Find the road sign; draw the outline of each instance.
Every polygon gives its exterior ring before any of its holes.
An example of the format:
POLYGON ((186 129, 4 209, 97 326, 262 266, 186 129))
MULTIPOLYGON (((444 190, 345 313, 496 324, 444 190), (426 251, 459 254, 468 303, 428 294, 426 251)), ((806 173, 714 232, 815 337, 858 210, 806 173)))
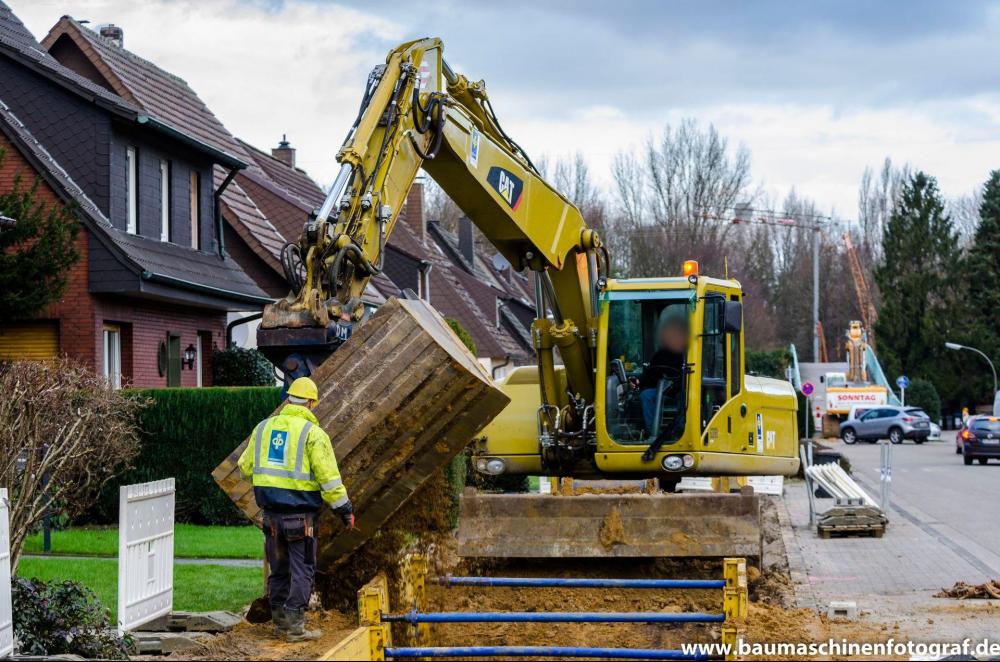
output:
POLYGON ((900 375, 902 376, 897 377, 896 382, 897 387, 901 389, 905 389, 909 387, 909 379, 904 375, 900 375))
POLYGON ((811 396, 814 391, 814 385, 810 382, 804 382, 801 386, 801 391, 806 397, 811 396))

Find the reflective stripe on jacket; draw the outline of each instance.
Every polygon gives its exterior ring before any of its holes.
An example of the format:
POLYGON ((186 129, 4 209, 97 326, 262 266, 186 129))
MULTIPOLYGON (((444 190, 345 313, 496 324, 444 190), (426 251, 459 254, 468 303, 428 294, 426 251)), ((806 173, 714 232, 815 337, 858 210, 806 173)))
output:
POLYGON ((343 484, 329 437, 322 429, 313 413, 305 406, 289 404, 284 406, 278 415, 264 420, 256 426, 238 463, 244 476, 252 476, 255 498, 260 508, 280 512, 313 511, 320 509, 325 503, 334 509, 349 503, 347 492, 343 484))

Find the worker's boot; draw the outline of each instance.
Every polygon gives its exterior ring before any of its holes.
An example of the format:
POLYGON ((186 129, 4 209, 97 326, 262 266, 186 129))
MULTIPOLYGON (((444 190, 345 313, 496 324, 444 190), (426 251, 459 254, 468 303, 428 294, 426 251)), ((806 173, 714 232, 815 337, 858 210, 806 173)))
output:
POLYGON ((272 622, 276 635, 285 635, 289 629, 288 617, 283 605, 271 605, 271 612, 272 622))
POLYGON ((305 630, 305 610, 285 610, 288 627, 286 631, 285 637, 288 641, 293 642, 305 641, 318 639, 321 635, 320 630, 305 630))

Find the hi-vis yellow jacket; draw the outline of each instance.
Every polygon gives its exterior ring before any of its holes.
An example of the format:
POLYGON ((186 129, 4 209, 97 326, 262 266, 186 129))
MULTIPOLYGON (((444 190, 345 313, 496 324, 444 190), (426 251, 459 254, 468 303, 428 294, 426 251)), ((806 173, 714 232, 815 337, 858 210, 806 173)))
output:
POLYGON ((288 403, 277 416, 266 419, 256 426, 247 446, 240 458, 239 465, 244 476, 252 477, 256 502, 261 509, 279 512, 307 512, 320 510, 324 503, 335 509, 349 504, 348 495, 342 481, 329 436, 321 428, 318 420, 307 407, 288 403))

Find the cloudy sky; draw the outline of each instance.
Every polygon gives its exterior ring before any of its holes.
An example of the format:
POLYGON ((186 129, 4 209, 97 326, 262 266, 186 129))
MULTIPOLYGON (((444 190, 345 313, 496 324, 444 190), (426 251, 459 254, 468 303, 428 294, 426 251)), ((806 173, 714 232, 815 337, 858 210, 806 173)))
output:
POLYGON ((6 0, 40 39, 63 13, 96 23, 113 22, 124 27, 126 47, 186 79, 234 134, 267 148, 285 132, 299 151, 300 164, 326 184, 335 170, 333 157, 353 117, 367 73, 397 42, 421 36, 441 36, 452 67, 475 79, 486 79, 495 107, 508 132, 533 155, 556 157, 581 150, 600 181, 608 182, 609 163, 617 151, 637 144, 666 124, 690 116, 715 125, 734 143, 744 143, 752 152, 754 176, 774 198, 793 188, 844 218, 855 216, 857 183, 865 167, 890 156, 897 163, 908 162, 937 176, 946 195, 969 194, 1000 161, 1000 3, 843 0, 799 2, 608 0, 398 1, 392 0, 6 0))

